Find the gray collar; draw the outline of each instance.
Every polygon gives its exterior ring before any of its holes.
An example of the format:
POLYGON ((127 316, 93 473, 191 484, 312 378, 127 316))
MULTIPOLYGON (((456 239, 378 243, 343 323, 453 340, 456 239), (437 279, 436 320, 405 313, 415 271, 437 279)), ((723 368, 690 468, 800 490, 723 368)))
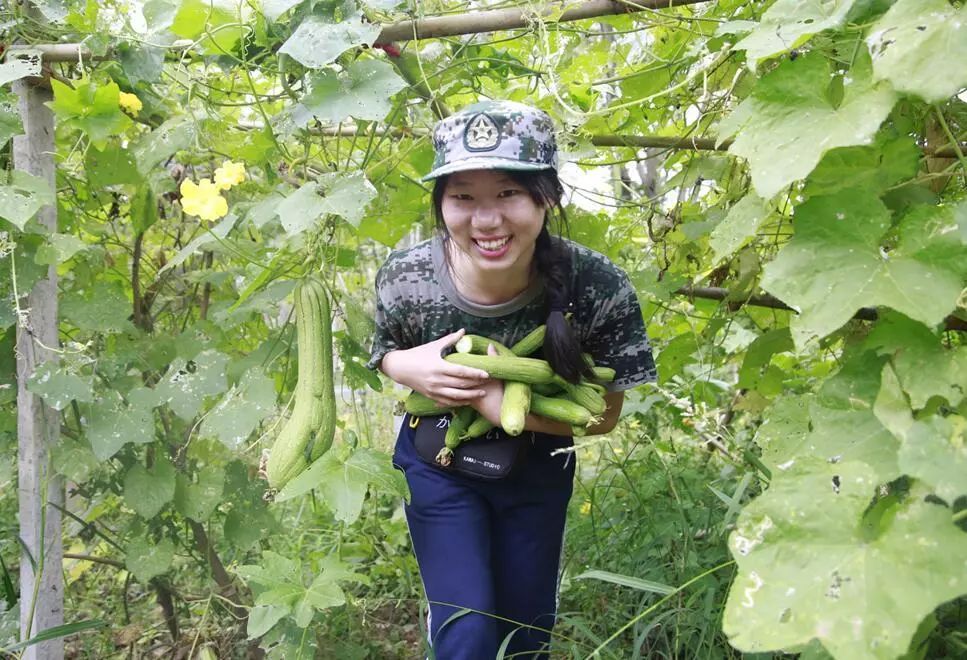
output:
POLYGON ((446 263, 442 240, 438 234, 432 238, 432 255, 434 271, 439 285, 445 296, 454 306, 463 311, 476 316, 490 318, 502 316, 516 312, 523 308, 537 298, 544 291, 543 278, 538 277, 520 294, 508 301, 493 305, 485 305, 473 302, 464 297, 458 292, 446 263))

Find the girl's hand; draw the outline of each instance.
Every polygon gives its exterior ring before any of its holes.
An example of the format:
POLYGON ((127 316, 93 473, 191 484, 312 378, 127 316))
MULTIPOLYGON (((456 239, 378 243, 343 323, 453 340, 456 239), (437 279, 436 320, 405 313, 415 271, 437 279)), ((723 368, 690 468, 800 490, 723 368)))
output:
MULTIPOLYGON (((500 416, 503 398, 504 386, 502 381, 498 379, 489 379, 480 384, 480 389, 484 392, 483 396, 474 400, 469 403, 478 413, 496 426, 500 427, 500 416)), ((488 355, 495 356, 499 354, 491 344, 488 348, 488 355)))
POLYGON ((483 385, 490 377, 485 371, 451 363, 442 358, 443 351, 452 346, 466 333, 462 329, 439 339, 411 349, 392 351, 384 356, 380 368, 392 380, 421 393, 444 406, 453 407, 470 404, 486 394, 483 385))

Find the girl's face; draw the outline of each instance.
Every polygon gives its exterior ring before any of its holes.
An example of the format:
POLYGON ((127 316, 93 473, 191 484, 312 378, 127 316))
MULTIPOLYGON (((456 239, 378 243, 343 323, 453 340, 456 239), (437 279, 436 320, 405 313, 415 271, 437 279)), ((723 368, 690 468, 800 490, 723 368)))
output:
POLYGON ((546 207, 535 202, 525 187, 517 183, 506 173, 499 170, 469 170, 450 175, 445 186, 441 207, 443 219, 454 247, 466 257, 474 269, 484 272, 526 272, 532 263, 536 241, 544 222, 546 207))

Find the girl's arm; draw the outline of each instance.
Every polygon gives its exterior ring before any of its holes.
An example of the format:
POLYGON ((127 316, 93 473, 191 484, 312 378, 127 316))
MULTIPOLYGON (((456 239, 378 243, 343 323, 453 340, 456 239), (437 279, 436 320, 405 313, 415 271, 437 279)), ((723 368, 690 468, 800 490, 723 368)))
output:
POLYGON ((398 383, 419 392, 445 406, 452 407, 469 404, 486 394, 481 386, 490 376, 484 371, 448 362, 442 358, 442 351, 455 344, 466 332, 462 329, 431 342, 411 348, 391 351, 383 356, 379 368, 388 377, 398 383))

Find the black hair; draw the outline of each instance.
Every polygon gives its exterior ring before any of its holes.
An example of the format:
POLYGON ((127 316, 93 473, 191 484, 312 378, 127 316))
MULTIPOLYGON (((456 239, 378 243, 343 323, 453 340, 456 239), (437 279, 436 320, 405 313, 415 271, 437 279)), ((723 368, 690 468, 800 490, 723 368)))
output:
MULTIPOLYGON (((536 241, 534 259, 537 271, 544 280, 546 331, 544 343, 544 356, 557 374, 569 382, 577 383, 583 375, 589 375, 589 368, 583 357, 580 340, 565 317, 571 302, 571 264, 570 253, 562 239, 551 234, 549 227, 552 221, 558 226, 558 234, 567 232, 567 217, 562 205, 563 187, 555 170, 523 171, 500 170, 525 189, 534 202, 546 208, 544 223, 536 241)), ((445 245, 450 238, 443 219, 442 206, 448 175, 435 179, 432 197, 434 218, 438 232, 445 245)), ((451 266, 449 249, 444 251, 447 266, 451 266)))

